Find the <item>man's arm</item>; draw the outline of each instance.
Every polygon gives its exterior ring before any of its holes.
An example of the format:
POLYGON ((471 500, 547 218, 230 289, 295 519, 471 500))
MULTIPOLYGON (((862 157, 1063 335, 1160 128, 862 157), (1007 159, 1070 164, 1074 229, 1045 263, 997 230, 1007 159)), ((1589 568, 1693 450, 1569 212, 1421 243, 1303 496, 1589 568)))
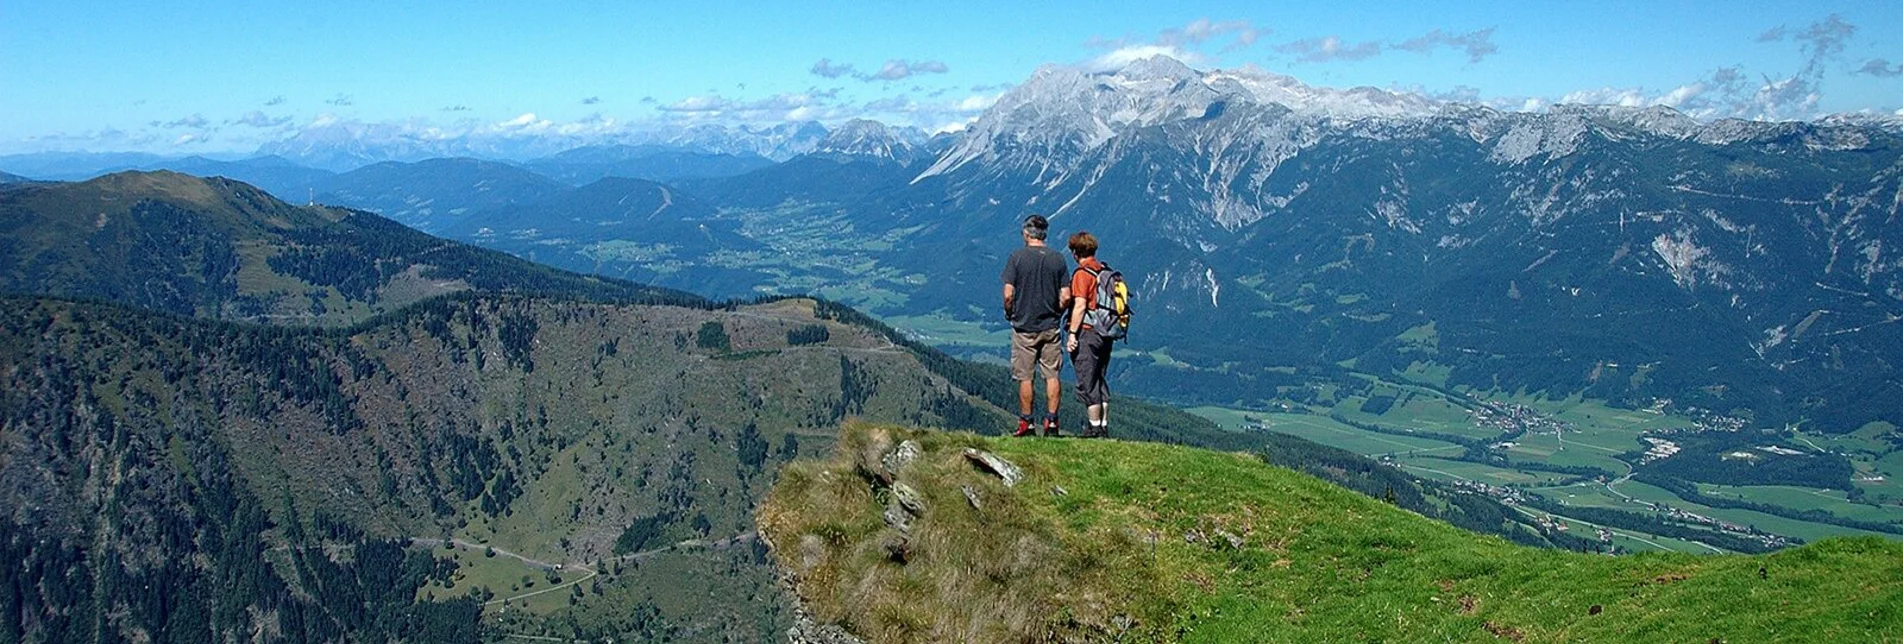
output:
POLYGON ((1014 285, 1009 283, 1003 284, 1003 309, 1007 318, 1012 310, 1016 294, 1014 285))

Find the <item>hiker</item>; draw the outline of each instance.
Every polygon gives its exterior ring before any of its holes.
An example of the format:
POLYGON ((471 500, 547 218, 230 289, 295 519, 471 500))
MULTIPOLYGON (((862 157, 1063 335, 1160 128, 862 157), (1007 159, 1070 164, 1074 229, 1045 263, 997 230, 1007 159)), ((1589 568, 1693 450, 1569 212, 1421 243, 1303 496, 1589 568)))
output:
POLYGON ((1098 240, 1088 231, 1080 231, 1069 237, 1068 246, 1077 262, 1068 289, 1070 293, 1067 320, 1068 337, 1065 348, 1070 355, 1077 380, 1076 393, 1080 403, 1086 406, 1087 425, 1080 435, 1086 438, 1108 438, 1107 404, 1109 399, 1106 375, 1112 351, 1112 340, 1086 320, 1087 313, 1099 305, 1098 277, 1109 268, 1096 258, 1098 240))
POLYGON ((1046 245, 1049 223, 1044 216, 1033 214, 1025 219, 1021 231, 1024 245, 1009 256, 1002 273, 1004 312, 1013 329, 1010 360, 1013 378, 1018 382, 1020 409, 1018 428, 1013 435, 1019 437, 1035 435, 1033 416, 1034 377, 1041 371, 1044 378, 1048 412, 1041 426, 1046 436, 1059 435, 1057 416, 1061 399, 1059 373, 1062 363, 1059 332, 1065 303, 1070 301, 1070 292, 1065 280, 1067 263, 1062 254, 1046 245))

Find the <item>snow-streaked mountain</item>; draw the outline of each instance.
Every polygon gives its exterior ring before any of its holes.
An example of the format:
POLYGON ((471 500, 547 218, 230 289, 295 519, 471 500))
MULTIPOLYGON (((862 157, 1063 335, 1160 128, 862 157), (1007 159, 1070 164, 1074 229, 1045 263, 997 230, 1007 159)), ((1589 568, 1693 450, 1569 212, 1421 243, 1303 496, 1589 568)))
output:
POLYGON ((701 124, 677 131, 662 130, 631 136, 631 142, 652 142, 716 153, 739 155, 755 155, 778 161, 784 160, 813 151, 829 132, 825 126, 815 121, 802 121, 757 128, 745 125, 733 126, 714 124, 701 124))
POLYGON ((1440 104, 1420 96, 1363 87, 1344 90, 1308 86, 1294 79, 1253 68, 1199 72, 1172 58, 1158 56, 1134 62, 1116 72, 1096 73, 1074 67, 1050 65, 1039 69, 1032 78, 1001 97, 921 178, 950 172, 975 160, 992 169, 1032 169, 1039 180, 1063 178, 1082 154, 1110 141, 1113 137, 1139 128, 1218 116, 1233 103, 1280 106, 1310 118, 1424 117, 1435 113, 1440 104))
POLYGON ((1029 212, 1050 215, 1057 235, 1088 229, 1103 239, 1105 256, 1138 286, 1145 321, 1131 348, 1167 351, 1169 363, 1126 362, 1114 378, 1178 400, 1247 405, 1288 394, 1282 368, 1350 364, 1385 375, 1419 362, 1447 366, 1449 385, 1579 393, 1632 403, 1661 398, 1712 409, 1751 409, 1763 419, 1848 430, 1875 419, 1903 419, 1903 261, 1903 230, 1894 226, 1903 198, 1903 139, 1882 125, 1842 118, 1807 122, 1698 121, 1667 107, 1559 106, 1540 112, 1518 112, 1381 91, 1312 88, 1256 70, 1199 72, 1167 59, 1151 59, 1108 74, 1049 66, 999 100, 922 170, 900 178, 871 164, 791 163, 710 184, 704 192, 720 206, 844 212, 855 235, 893 239, 890 263, 910 291, 892 315, 979 315, 992 309, 997 263, 1016 241, 1016 222, 1029 212))
POLYGON ((916 128, 891 127, 873 120, 855 119, 839 125, 817 144, 814 154, 874 159, 909 164, 924 154, 924 145, 929 139, 925 132, 916 128))

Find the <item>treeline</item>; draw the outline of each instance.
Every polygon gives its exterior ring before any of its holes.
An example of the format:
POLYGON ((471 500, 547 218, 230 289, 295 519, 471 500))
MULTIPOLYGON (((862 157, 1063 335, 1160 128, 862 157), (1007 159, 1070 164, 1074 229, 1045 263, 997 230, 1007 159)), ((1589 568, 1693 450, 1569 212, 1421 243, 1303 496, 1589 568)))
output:
POLYGON ((1903 527, 1895 523, 1866 521, 1842 517, 1821 509, 1800 510, 1784 506, 1703 494, 1694 483, 1652 472, 1642 472, 1633 476, 1633 480, 1666 489, 1685 501, 1710 507, 1749 510, 1786 518, 1897 535, 1903 535, 1903 527))
POLYGON ((1564 505, 1532 495, 1526 505, 1554 514, 1615 528, 1699 542, 1732 551, 1750 554, 1769 552, 1773 549, 1760 540, 1713 529, 1707 529, 1670 521, 1659 516, 1614 509, 1564 505))
POLYGON ((1843 455, 1800 450, 1801 454, 1780 454, 1756 449, 1771 438, 1757 433, 1737 432, 1689 435, 1677 439, 1682 451, 1672 457, 1654 461, 1640 468, 1644 472, 1671 478, 1733 486, 1780 485, 1834 489, 1852 489, 1854 468, 1843 455), (1733 456, 1741 451, 1746 456, 1733 456))
POLYGON ((1510 459, 1505 453, 1497 450, 1468 448, 1460 457, 1449 457, 1432 454, 1419 455, 1423 458, 1459 462, 1481 463, 1498 467, 1529 471, 1545 472, 1566 475, 1582 479, 1604 476, 1612 476, 1610 472, 1588 466, 1575 466, 1559 465, 1535 461, 1510 459))

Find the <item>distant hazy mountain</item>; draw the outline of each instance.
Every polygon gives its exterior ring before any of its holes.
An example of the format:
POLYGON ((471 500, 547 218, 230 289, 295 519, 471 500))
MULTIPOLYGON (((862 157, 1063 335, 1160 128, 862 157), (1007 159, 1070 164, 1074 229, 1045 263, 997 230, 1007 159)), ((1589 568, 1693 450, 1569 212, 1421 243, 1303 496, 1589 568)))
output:
POLYGON ((464 290, 557 292, 593 295, 609 299, 694 298, 630 284, 576 276, 528 263, 498 252, 433 238, 372 214, 336 208, 292 206, 250 186, 226 179, 202 179, 169 172, 128 172, 83 182, 14 187, 0 192, 0 292, 97 299, 168 312, 216 318, 329 325, 346 324, 435 295, 464 290))
POLYGON ((131 170, 148 171, 168 170, 203 177, 219 176, 249 183, 287 200, 304 201, 309 195, 305 192, 310 185, 334 173, 299 165, 283 157, 267 156, 227 161, 198 156, 168 158, 147 154, 40 153, 0 157, 0 167, 44 180, 81 181, 112 173, 131 170))
POLYGON ((27 183, 35 181, 26 177, 9 173, 0 172, 0 184, 6 184, 27 183))
POLYGON ((890 161, 903 165, 912 163, 920 157, 928 137, 924 132, 915 128, 895 128, 867 119, 856 119, 840 125, 819 142, 812 154, 824 156, 847 157, 890 161))
POLYGON ((733 176, 773 164, 769 159, 750 153, 738 155, 706 152, 655 145, 609 145, 577 148, 525 163, 524 167, 543 175, 574 185, 582 185, 608 177, 622 177, 667 182, 683 179, 733 176))
POLYGON ((222 177, 239 181, 261 188, 283 200, 298 203, 308 202, 313 195, 311 188, 336 173, 303 166, 282 157, 265 156, 235 161, 220 161, 198 156, 148 163, 136 169, 148 171, 167 170, 202 177, 222 177))
POLYGON ((825 126, 812 121, 785 123, 762 128, 709 124, 695 125, 678 132, 658 131, 630 137, 630 142, 658 142, 674 146, 736 155, 751 154, 775 160, 783 160, 813 151, 829 133, 825 126))
POLYGON ((36 153, 0 156, 0 170, 11 173, 40 180, 83 180, 110 172, 137 168, 147 164, 163 161, 163 157, 146 153, 40 152, 36 153))
MULTIPOLYGON (((813 151, 829 130, 817 122, 795 122, 763 127, 709 124, 596 134, 477 130, 460 133, 446 133, 438 130, 420 131, 408 124, 335 121, 304 128, 291 138, 262 145, 256 153, 261 156, 280 156, 308 166, 342 173, 375 163, 395 161, 409 163, 435 158, 467 157, 516 162, 544 159, 576 148, 611 148, 617 146, 657 146, 691 153, 782 160, 813 151)), ((0 158, 0 168, 31 175, 35 173, 5 165, 12 158, 0 158)))
POLYGON ((426 232, 442 230, 474 212, 533 202, 566 189, 560 182, 521 168, 503 163, 466 158, 424 160, 414 163, 387 162, 363 167, 325 179, 314 186, 318 202, 368 210, 426 232))

